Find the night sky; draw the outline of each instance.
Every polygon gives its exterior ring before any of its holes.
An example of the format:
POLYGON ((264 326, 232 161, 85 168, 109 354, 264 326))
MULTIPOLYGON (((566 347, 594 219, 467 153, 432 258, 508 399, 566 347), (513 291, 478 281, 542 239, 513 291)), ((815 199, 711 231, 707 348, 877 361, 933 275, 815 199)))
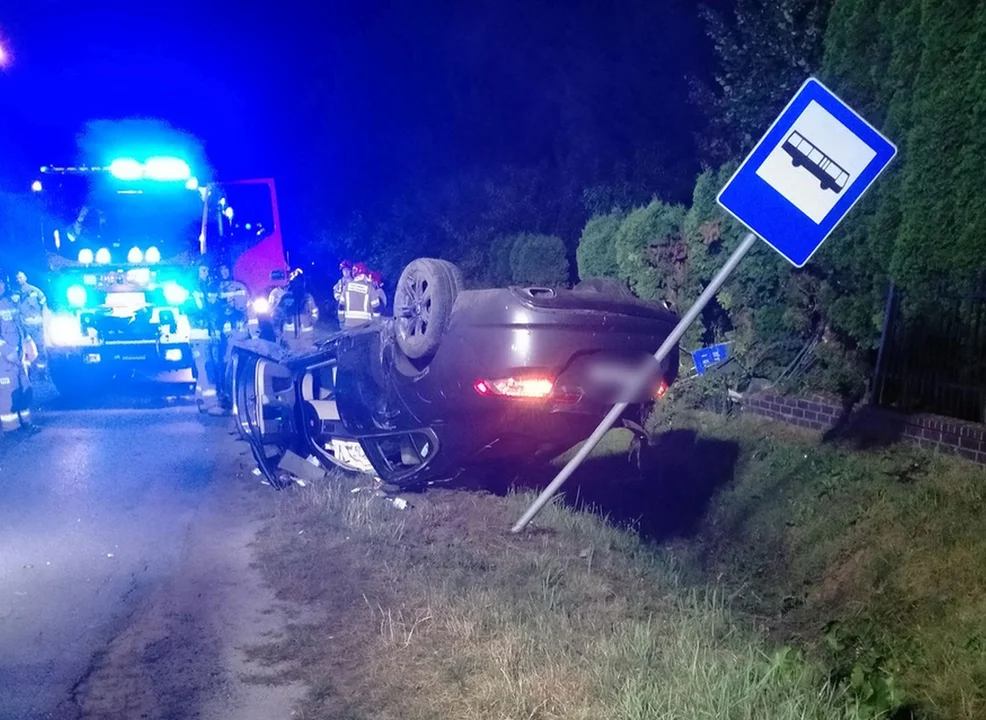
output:
POLYGON ((593 182, 611 177, 646 143, 659 143, 654 177, 698 171, 691 138, 700 119, 687 102, 686 76, 708 74, 711 54, 692 0, 650 0, 646 2, 452 2, 328 3, 316 13, 293 0, 257 3, 170 3, 166 10, 141 3, 22 1, 0 7, 0 35, 13 60, 0 75, 0 184, 18 186, 42 164, 75 160, 74 137, 89 120, 135 116, 162 118, 200 138, 216 171, 224 178, 275 175, 290 224, 300 228, 311 203, 319 203, 321 213, 342 218, 409 186, 451 174, 509 164, 565 167, 593 182))

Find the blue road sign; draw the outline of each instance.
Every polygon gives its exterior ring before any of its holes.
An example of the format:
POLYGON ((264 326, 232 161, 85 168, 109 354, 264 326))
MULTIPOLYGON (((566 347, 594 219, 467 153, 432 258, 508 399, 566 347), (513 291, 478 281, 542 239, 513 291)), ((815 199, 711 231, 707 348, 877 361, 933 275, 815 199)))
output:
POLYGON ((809 77, 719 194, 718 203, 797 267, 804 265, 896 155, 898 148, 815 78, 809 77))
POLYGON ((728 346, 725 344, 719 344, 713 346, 702 348, 693 352, 692 354, 696 370, 699 375, 703 375, 708 368, 723 362, 728 358, 728 346))

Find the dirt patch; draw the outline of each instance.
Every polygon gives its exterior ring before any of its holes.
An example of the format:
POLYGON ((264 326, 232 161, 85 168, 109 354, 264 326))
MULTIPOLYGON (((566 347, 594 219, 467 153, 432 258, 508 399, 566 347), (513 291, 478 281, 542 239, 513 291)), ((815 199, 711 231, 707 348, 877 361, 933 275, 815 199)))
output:
POLYGON ((261 523, 258 514, 264 507, 250 487, 249 463, 238 460, 231 462, 229 487, 218 490, 202 508, 185 537, 174 540, 182 544, 181 562, 172 577, 139 606, 125 628, 97 658, 73 692, 71 715, 91 719, 150 718, 164 720, 198 718, 235 718, 246 720, 288 717, 302 690, 280 680, 269 682, 270 675, 278 669, 251 664, 242 648, 277 637, 295 611, 277 602, 254 563, 252 543, 261 523))

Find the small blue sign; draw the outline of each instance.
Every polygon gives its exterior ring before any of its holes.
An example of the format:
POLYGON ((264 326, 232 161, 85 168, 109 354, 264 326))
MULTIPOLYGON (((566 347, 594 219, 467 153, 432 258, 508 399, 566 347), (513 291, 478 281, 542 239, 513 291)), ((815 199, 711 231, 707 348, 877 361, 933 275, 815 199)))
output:
POLYGON ((796 267, 802 268, 896 155, 897 147, 815 78, 809 77, 719 194, 718 203, 743 223, 796 267))
POLYGON ((692 354, 696 370, 699 375, 703 375, 708 368, 721 363, 728 359, 728 346, 725 344, 720 344, 696 350, 692 354))

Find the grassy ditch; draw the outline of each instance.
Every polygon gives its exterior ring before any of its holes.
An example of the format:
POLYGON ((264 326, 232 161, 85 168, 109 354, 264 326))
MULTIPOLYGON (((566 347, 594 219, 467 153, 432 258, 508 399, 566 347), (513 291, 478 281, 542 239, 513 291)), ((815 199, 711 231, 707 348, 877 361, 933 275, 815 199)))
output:
POLYGON ((771 719, 852 717, 850 699, 828 684, 822 667, 795 651, 769 643, 751 621, 737 618, 718 585, 685 584, 674 562, 649 548, 636 533, 622 530, 590 514, 573 512, 561 505, 549 507, 528 533, 515 537, 507 531, 531 497, 498 497, 477 492, 437 491, 410 497, 411 507, 402 511, 368 492, 351 493, 352 481, 338 479, 272 497, 271 522, 257 541, 261 564, 280 597, 304 605, 304 616, 267 644, 249 650, 255 659, 271 664, 271 679, 302 680, 311 688, 298 717, 344 719, 434 718, 577 719, 712 718, 771 719))
POLYGON ((726 420, 708 415, 689 417, 660 437, 657 470, 648 478, 633 478, 625 463, 626 437, 614 433, 566 488, 567 498, 547 509, 527 533, 515 537, 507 532, 532 496, 442 490, 408 497, 413 506, 404 512, 340 479, 273 497, 271 522, 258 543, 265 571, 281 597, 302 603, 309 611, 284 636, 252 651, 261 660, 290 663, 286 678, 304 680, 310 688, 302 718, 862 718, 952 718, 968 720, 986 718, 986 472, 962 461, 900 446, 866 451, 824 444, 799 431, 748 418, 726 420))
POLYGON ((756 619, 778 642, 808 648, 872 715, 884 710, 898 717, 986 719, 986 471, 956 458, 901 446, 865 451, 823 444, 803 433, 751 418, 727 421, 707 416, 693 419, 701 436, 741 448, 732 482, 719 491, 693 534, 665 544, 698 585, 716 578, 730 594, 733 609, 756 619))

